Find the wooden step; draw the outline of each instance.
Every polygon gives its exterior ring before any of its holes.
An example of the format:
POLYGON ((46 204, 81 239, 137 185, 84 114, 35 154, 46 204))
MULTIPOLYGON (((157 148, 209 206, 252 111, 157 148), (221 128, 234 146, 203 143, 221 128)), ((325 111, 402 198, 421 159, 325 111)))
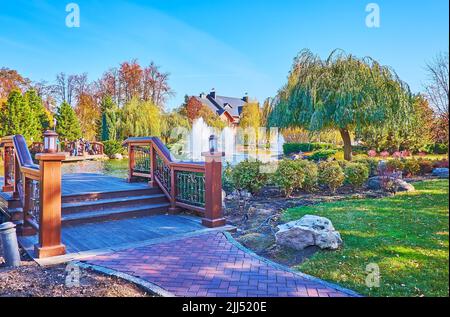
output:
POLYGON ((162 190, 158 187, 147 187, 149 188, 126 190, 118 191, 98 192, 85 194, 65 195, 62 196, 62 202, 63 204, 67 203, 71 203, 89 201, 94 201, 103 199, 107 199, 123 197, 129 197, 142 196, 156 194, 162 194, 162 190))
POLYGON ((164 194, 160 193, 160 194, 141 195, 135 196, 131 196, 110 198, 102 199, 81 201, 77 202, 65 203, 62 204, 62 215, 91 211, 96 211, 105 210, 113 208, 126 207, 145 205, 154 204, 167 203, 168 201, 164 194))
POLYGON ((89 223, 122 219, 129 218, 142 217, 152 215, 163 214, 167 213, 168 209, 170 205, 169 203, 154 203, 150 204, 143 204, 138 206, 126 207, 113 208, 109 209, 92 211, 81 212, 64 215, 62 217, 62 224, 63 226, 79 224, 84 223, 89 223))

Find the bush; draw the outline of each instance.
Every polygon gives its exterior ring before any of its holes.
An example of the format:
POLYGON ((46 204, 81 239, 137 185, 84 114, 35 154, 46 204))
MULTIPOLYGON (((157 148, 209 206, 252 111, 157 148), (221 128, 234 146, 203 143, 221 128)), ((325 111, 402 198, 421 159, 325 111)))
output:
POLYGON ((104 152, 106 155, 111 156, 115 154, 125 154, 126 152, 126 148, 123 147, 121 142, 120 141, 112 140, 108 140, 103 142, 104 146, 104 152))
POLYGON ((327 160, 335 155, 338 152, 335 150, 331 150, 320 150, 313 153, 312 155, 308 156, 309 161, 310 160, 317 161, 323 161, 327 160))
POLYGON ((312 191, 316 189, 317 183, 317 165, 311 162, 303 160, 285 160, 280 161, 277 170, 273 176, 274 184, 278 186, 283 190, 284 194, 288 197, 296 190, 303 189, 307 191, 312 191))
POLYGON ((433 170, 433 164, 430 160, 420 159, 419 158, 418 162, 420 169, 420 173, 421 175, 425 175, 431 173, 433 170))
POLYGON ((447 154, 448 152, 448 144, 437 143, 436 145, 435 143, 434 152, 436 154, 447 154))
POLYGON ((368 169, 369 173, 369 177, 372 177, 377 175, 378 165, 378 160, 377 160, 373 158, 361 158, 354 161, 354 162, 358 163, 362 163, 366 165, 368 169))
POLYGON ((267 174, 261 173, 261 169, 262 163, 259 161, 251 161, 245 160, 236 165, 233 169, 231 173, 231 177, 234 187, 238 190, 246 190, 253 194, 258 193, 262 187, 266 184, 267 180, 267 174))
POLYGON ((227 161, 227 163, 223 170, 222 177, 222 186, 223 190, 227 193, 230 193, 235 189, 234 186, 232 179, 232 170, 233 170, 230 164, 227 161))
POLYGON ((421 169, 421 167, 418 160, 414 159, 406 159, 404 163, 404 167, 403 171, 406 176, 413 176, 418 175, 421 169))
POLYGON ((368 179, 369 175, 369 169, 367 165, 363 163, 348 163, 344 170, 345 178, 346 182, 356 188, 358 188, 362 186, 368 179))
POLYGON ((403 171, 404 169, 404 163, 399 159, 392 159, 388 161, 387 160, 386 166, 388 171, 390 172, 403 171))
POLYGON ((433 162, 433 168, 449 168, 449 161, 447 160, 441 160, 433 162))
POLYGON ((303 185, 303 189, 308 192, 312 192, 316 190, 317 189, 318 177, 318 168, 316 163, 305 160, 301 160, 303 161, 300 161, 304 168, 305 175, 305 179, 303 185))
POLYGON ((289 155, 294 153, 305 152, 310 152, 320 150, 330 149, 334 149, 336 147, 332 144, 326 143, 287 143, 283 144, 283 151, 285 155, 289 155))
POLYGON ((304 170, 298 162, 301 160, 290 160, 286 159, 279 162, 277 170, 273 178, 274 183, 280 187, 288 198, 294 190, 301 188, 305 178, 304 170))
POLYGON ((341 187, 345 179, 345 175, 342 169, 339 164, 335 160, 330 162, 323 162, 319 163, 318 168, 318 180, 319 184, 326 186, 334 193, 337 188, 341 187))

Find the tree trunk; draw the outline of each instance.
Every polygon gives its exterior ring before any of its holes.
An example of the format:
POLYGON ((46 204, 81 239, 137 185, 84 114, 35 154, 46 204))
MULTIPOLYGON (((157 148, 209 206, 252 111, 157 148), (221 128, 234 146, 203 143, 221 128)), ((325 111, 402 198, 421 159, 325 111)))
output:
POLYGON ((341 129, 339 130, 344 143, 344 159, 348 161, 350 161, 352 160, 352 156, 351 137, 349 131, 346 129, 341 129))

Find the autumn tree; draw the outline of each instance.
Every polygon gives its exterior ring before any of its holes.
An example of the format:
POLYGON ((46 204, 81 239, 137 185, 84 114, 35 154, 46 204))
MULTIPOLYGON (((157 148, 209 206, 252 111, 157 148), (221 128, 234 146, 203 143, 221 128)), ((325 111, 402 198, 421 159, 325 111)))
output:
POLYGON ((0 69, 0 104, 7 99, 10 93, 14 90, 19 90, 23 91, 27 89, 30 84, 30 80, 20 75, 16 70, 9 69, 4 67, 0 69))
POLYGON ((162 129, 161 136, 165 144, 172 144, 180 140, 180 134, 182 128, 186 131, 189 130, 190 125, 188 119, 180 114, 176 110, 169 113, 163 114, 162 121, 162 129))
POLYGON ((79 95, 77 105, 75 109, 75 112, 79 121, 82 134, 83 137, 89 140, 95 140, 98 134, 99 127, 101 115, 100 110, 93 97, 94 96, 84 92, 79 95))
POLYGON ((203 105, 198 99, 194 97, 190 97, 185 104, 184 109, 185 113, 191 125, 195 119, 199 118, 199 114, 201 109, 202 109, 203 105))
POLYGON ((128 62, 124 62, 120 64, 119 68, 112 68, 103 74, 102 78, 95 83, 102 96, 109 95, 118 106, 122 107, 134 97, 145 101, 149 101, 156 105, 162 109, 168 98, 174 94, 169 84, 169 73, 161 72, 160 68, 155 63, 151 62, 148 67, 143 67, 135 60, 128 62))
POLYGON ((409 87, 399 79, 393 70, 369 58, 360 59, 336 50, 328 58, 324 60, 307 50, 303 50, 295 59, 288 78, 288 82, 279 93, 278 102, 271 113, 270 118, 270 125, 283 128, 302 127, 311 131, 334 129, 340 132, 344 145, 344 156, 346 160, 352 160, 352 135, 354 131, 367 127, 380 126, 386 124, 399 127, 411 124, 410 114, 412 105, 409 87))
POLYGON ((435 136, 441 142, 449 144, 449 101, 450 97, 449 86, 449 57, 448 53, 441 53, 435 57, 435 58, 431 63, 427 64, 426 68, 429 79, 426 88, 426 95, 437 116, 435 128, 435 136))

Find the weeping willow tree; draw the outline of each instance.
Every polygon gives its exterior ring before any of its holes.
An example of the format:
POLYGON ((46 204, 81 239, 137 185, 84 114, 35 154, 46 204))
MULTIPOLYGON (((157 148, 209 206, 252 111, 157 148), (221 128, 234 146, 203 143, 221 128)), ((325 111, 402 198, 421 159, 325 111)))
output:
POLYGON ((281 128, 292 128, 299 127, 311 131, 321 131, 329 129, 334 129, 339 131, 344 144, 344 156, 347 161, 352 159, 352 133, 372 127, 383 129, 395 126, 412 124, 409 120, 412 105, 409 87, 401 81, 394 71, 370 58, 360 59, 338 50, 333 51, 328 58, 324 60, 307 50, 302 50, 295 59, 286 84, 278 93, 275 106, 269 117, 269 125, 281 128))

